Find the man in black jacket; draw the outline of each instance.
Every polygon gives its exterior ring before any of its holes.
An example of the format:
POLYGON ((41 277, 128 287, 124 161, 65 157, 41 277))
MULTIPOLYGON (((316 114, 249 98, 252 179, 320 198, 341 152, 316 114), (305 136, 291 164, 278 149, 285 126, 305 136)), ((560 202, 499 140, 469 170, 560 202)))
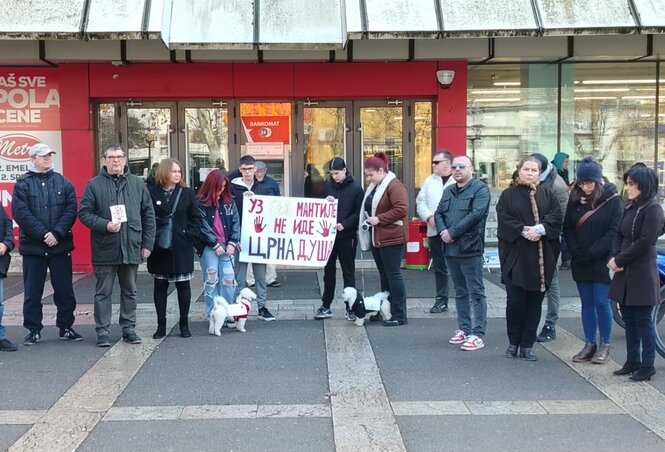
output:
POLYGON ((17 182, 14 189, 12 201, 13 216, 20 229, 19 238, 19 252, 23 258, 24 302, 23 308, 24 326, 29 332, 24 341, 24 345, 29 346, 34 345, 41 341, 41 331, 43 327, 42 298, 47 271, 51 273, 51 281, 54 291, 54 303, 57 309, 56 326, 60 328, 59 336, 61 340, 79 341, 83 338, 73 329, 76 301, 73 289, 71 252, 74 248, 71 229, 76 219, 77 207, 76 193, 73 184, 62 175, 53 170, 52 156, 55 152, 42 142, 31 147, 29 152, 31 163, 28 171, 17 182))
POLYGON ((449 339, 449 343, 461 346, 461 350, 472 351, 485 347, 483 338, 485 334, 487 310, 487 306, 482 273, 483 269, 484 238, 485 226, 490 204, 490 193, 487 185, 473 177, 473 163, 467 156, 455 157, 451 166, 456 184, 445 189, 435 215, 436 228, 444 244, 444 253, 448 268, 455 287, 458 328, 454 336, 449 339))

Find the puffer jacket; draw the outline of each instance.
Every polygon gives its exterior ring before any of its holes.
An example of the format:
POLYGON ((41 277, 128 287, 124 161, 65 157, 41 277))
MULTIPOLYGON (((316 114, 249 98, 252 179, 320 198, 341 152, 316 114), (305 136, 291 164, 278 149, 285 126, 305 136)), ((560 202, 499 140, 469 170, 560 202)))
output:
POLYGON ((347 170, 347 176, 341 183, 337 183, 332 179, 326 182, 323 191, 324 198, 330 196, 338 199, 337 214, 337 223, 342 224, 345 229, 337 232, 336 239, 343 239, 352 237, 356 237, 359 220, 359 215, 361 208, 364 193, 361 187, 347 170))
POLYGON ((75 189, 72 183, 59 173, 52 170, 42 173, 35 170, 26 173, 18 180, 14 188, 12 200, 12 211, 14 219, 19 226, 19 254, 24 255, 33 255, 37 256, 60 255, 68 253, 74 249, 73 238, 71 230, 76 220, 77 203, 75 189), (57 245, 50 247, 44 243, 44 237, 48 232, 52 233, 58 241, 57 245))
POLYGON ((562 215, 565 215, 567 205, 569 196, 568 186, 562 177, 558 173, 555 166, 551 162, 545 172, 540 176, 540 186, 551 190, 558 202, 562 215))
POLYGON ((150 195, 142 179, 129 173, 129 169, 125 167, 124 173, 118 176, 109 175, 104 165, 98 175, 89 181, 84 190, 78 214, 79 220, 91 230, 92 265, 117 265, 126 264, 137 265, 141 263, 141 248, 153 250, 155 235, 155 215, 150 195), (111 233, 107 231, 107 225, 111 220, 111 213, 110 206, 124 204, 128 221, 123 223, 119 233, 111 233))
MULTIPOLYGON (((418 214, 424 222, 434 215, 443 195, 445 189, 455 183, 455 179, 451 175, 444 185, 442 177, 432 173, 424 182, 416 199, 416 209, 418 214)), ((436 227, 432 227, 428 221, 427 228, 427 236, 430 237, 437 235, 436 227)))
POLYGON ((489 210, 490 200, 490 191, 486 184, 472 177, 467 184, 460 188, 456 184, 446 188, 435 213, 435 221, 438 234, 447 229, 453 240, 452 244, 444 244, 444 252, 446 256, 455 257, 468 257, 483 254, 484 250, 484 242, 485 226, 489 210))

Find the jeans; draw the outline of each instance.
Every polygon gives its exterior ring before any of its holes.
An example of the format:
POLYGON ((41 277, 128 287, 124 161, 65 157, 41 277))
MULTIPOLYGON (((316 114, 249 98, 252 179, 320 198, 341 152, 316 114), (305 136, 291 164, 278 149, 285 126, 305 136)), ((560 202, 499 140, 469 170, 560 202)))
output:
POLYGON ((577 282, 578 291, 581 299, 581 315, 583 328, 586 341, 590 343, 596 343, 596 334, 597 328, 600 332, 600 340, 609 345, 611 337, 613 319, 608 295, 610 283, 597 283, 580 281, 582 282, 577 282))
POLYGON ((355 257, 357 245, 357 237, 349 237, 335 240, 331 254, 324 268, 324 274, 323 278, 324 284, 324 289, 322 297, 322 303, 324 308, 330 308, 334 296, 336 284, 336 263, 338 258, 342 272, 344 287, 355 287, 355 257))
POLYGON ((371 247, 373 257, 380 275, 381 291, 386 291, 390 293, 391 319, 399 321, 407 321, 407 316, 406 295, 403 277, 401 270, 401 265, 403 245, 395 245, 378 248, 371 247))
MULTIPOLYGON (((266 269, 266 264, 252 263, 255 279, 255 284, 257 299, 257 305, 259 309, 266 308, 267 292, 266 269)), ((236 279, 238 283, 233 300, 237 297, 242 289, 246 287, 246 281, 248 262, 239 262, 239 252, 236 252, 235 257, 236 279)))
POLYGON ((506 314, 507 332, 510 344, 519 346, 522 348, 532 348, 536 338, 536 334, 542 311, 542 303, 545 292, 528 291, 520 287, 513 285, 509 275, 503 275, 503 280, 505 285, 507 296, 506 314))
POLYGON ((546 292, 547 300, 547 311, 545 321, 545 325, 555 329, 558 318, 560 299, 560 288, 558 274, 558 269, 555 267, 552 279, 549 287, 546 292))
POLYGON ((4 279, 6 278, 0 277, 0 340, 5 339, 5 328, 2 324, 2 322, 4 311, 4 279))
POLYGON ((210 247, 206 247, 200 257, 200 263, 203 274, 204 284, 204 294, 206 318, 209 318, 213 306, 215 296, 221 296, 229 303, 233 303, 235 298, 234 295, 237 285, 233 262, 233 257, 225 255, 217 256, 214 250, 210 247))
POLYGON ((51 276, 50 280, 54 290, 54 303, 57 309, 56 326, 63 330, 72 326, 75 320, 74 313, 76 306, 76 301, 73 288, 72 273, 72 256, 68 253, 49 257, 27 255, 23 256, 23 278, 25 291, 23 309, 24 327, 30 330, 34 329, 41 330, 43 326, 42 298, 48 270, 51 276))
POLYGON ((628 306, 621 304, 621 310, 625 325, 627 353, 627 362, 636 363, 641 363, 641 367, 654 367, 655 355, 655 330, 652 318, 653 306, 628 306), (642 349, 640 354, 640 344, 642 349))
POLYGON ((456 306, 458 325, 458 329, 469 335, 475 335, 481 338, 485 335, 487 316, 487 305, 482 272, 483 268, 483 255, 467 257, 454 257, 446 256, 446 262, 454 284, 456 300, 456 306), (473 324, 471 317, 473 313, 473 324))
POLYGON ((431 237, 428 237, 430 253, 432 258, 432 266, 435 272, 436 302, 447 303, 448 301, 448 277, 449 273, 443 251, 443 242, 440 236, 436 235, 431 237))
POLYGON ((108 336, 112 313, 112 298, 114 283, 117 275, 120 288, 120 304, 119 323, 124 334, 134 331, 136 324, 136 302, 138 265, 130 264, 121 264, 108 266, 94 266, 94 271, 96 278, 96 289, 94 299, 94 316, 96 324, 96 331, 98 336, 104 334, 108 336))

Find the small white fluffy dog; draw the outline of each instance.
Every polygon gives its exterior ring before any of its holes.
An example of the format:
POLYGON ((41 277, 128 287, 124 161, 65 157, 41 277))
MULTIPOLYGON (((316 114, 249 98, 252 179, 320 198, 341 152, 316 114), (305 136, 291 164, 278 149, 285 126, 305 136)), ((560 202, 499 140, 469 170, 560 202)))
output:
POLYGON ((343 289, 343 300, 351 305, 351 310, 355 313, 356 317, 355 324, 358 326, 363 326, 367 315, 373 315, 379 312, 384 321, 391 318, 390 303, 388 300, 389 292, 380 292, 371 297, 362 297, 354 287, 347 287, 343 289))
MULTIPOLYGON (((217 296, 214 300, 213 308, 210 315, 209 334, 219 336, 221 336, 221 330, 230 315, 229 310, 235 308, 231 305, 221 296, 217 296)), ((251 302, 256 299, 256 294, 248 288, 244 288, 236 299, 235 304, 239 304, 244 305, 246 309, 246 313, 242 315, 235 315, 236 325, 236 329, 241 332, 246 332, 245 325, 248 314, 251 309, 251 302)))

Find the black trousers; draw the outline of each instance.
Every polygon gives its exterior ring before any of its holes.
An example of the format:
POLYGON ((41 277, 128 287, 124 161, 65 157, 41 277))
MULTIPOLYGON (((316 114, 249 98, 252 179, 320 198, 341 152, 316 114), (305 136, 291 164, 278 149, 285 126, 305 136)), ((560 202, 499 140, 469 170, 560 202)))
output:
POLYGON ((355 235, 351 237, 335 240, 331 254, 324 268, 324 291, 322 297, 322 303, 324 308, 330 308, 334 296, 336 284, 336 261, 339 260, 343 278, 344 287, 355 287, 355 259, 357 244, 357 238, 355 235))
POLYGON ((517 345, 523 348, 531 348, 536 340, 537 330, 541 315, 542 309, 542 302, 544 298, 545 292, 529 291, 517 286, 513 285, 509 277, 504 274, 503 278, 507 294, 506 316, 507 330, 510 345, 517 345))
POLYGON ((448 303, 448 285, 449 273, 444 255, 443 246, 443 242, 439 235, 428 237, 430 253, 432 260, 432 267, 435 273, 436 302, 448 303))
POLYGON ((377 248, 372 247, 371 251, 379 272, 381 285, 381 291, 387 291, 391 294, 389 298, 391 305, 391 319, 405 322, 407 319, 406 295, 403 277, 401 270, 401 264, 404 245, 395 245, 377 248))
POLYGON ((655 328, 652 319, 652 312, 654 308, 651 306, 629 306, 622 304, 621 306, 623 318, 625 322, 625 327, 627 351, 627 362, 636 363, 641 362, 642 367, 654 367, 655 355, 655 328))
POLYGON ((72 279, 72 264, 71 253, 53 256, 39 256, 23 255, 23 264, 24 296, 23 312, 24 320, 23 324, 25 328, 42 330, 43 326, 42 298, 48 269, 50 273, 51 281, 54 291, 53 300, 57 309, 56 324, 61 330, 71 327, 75 322, 74 314, 76 303, 72 279))

